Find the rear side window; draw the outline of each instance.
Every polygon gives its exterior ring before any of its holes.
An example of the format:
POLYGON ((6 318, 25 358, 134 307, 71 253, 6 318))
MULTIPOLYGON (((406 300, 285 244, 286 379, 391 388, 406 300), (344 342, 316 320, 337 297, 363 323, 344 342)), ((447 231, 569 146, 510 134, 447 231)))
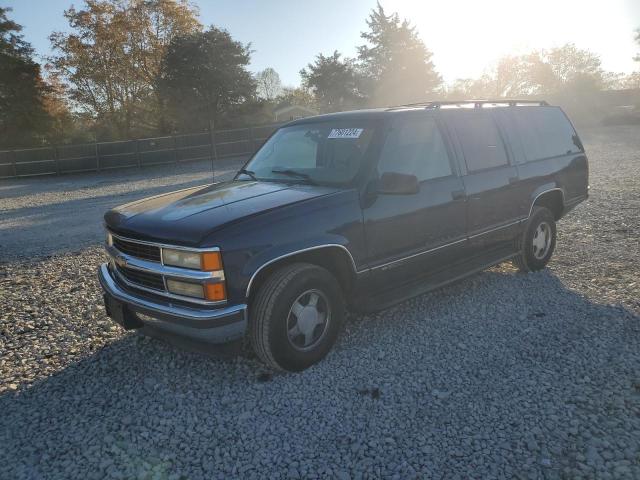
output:
POLYGON ((460 143, 468 170, 470 172, 506 165, 508 160, 500 134, 494 121, 487 112, 476 110, 453 112, 449 119, 456 133, 460 143))
POLYGON ((429 116, 417 118, 404 118, 393 125, 382 150, 378 166, 378 173, 392 172, 414 175, 421 181, 448 176, 452 174, 448 154, 443 140, 434 118, 429 116))
POLYGON ((523 107, 512 110, 513 125, 521 140, 526 160, 531 161, 557 156, 580 152, 579 142, 573 128, 564 114, 559 108, 551 107, 523 107))

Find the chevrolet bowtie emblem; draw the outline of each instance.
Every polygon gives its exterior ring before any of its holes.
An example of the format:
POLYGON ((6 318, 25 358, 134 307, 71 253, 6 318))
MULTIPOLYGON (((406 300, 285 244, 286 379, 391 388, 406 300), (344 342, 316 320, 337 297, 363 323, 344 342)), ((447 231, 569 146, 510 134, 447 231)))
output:
POLYGON ((115 262, 118 266, 123 268, 127 266, 127 259, 121 256, 117 256, 116 258, 115 256, 115 262))

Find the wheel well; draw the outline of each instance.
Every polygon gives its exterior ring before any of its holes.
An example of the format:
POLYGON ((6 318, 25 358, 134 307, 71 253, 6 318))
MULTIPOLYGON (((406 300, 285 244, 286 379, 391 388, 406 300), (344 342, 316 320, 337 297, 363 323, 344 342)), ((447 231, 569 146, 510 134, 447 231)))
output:
POLYGON ((353 288, 355 280, 355 273, 353 264, 350 255, 341 248, 328 246, 299 253, 283 258, 259 270, 252 282, 250 286, 249 297, 251 299, 255 296, 266 279, 276 270, 286 265, 294 263, 307 263, 317 265, 326 269, 336 277, 344 292, 348 292, 353 288))
POLYGON ((563 213, 564 207, 563 196, 562 191, 558 190, 551 190, 542 194, 535 199, 533 206, 539 206, 544 207, 550 210, 554 216, 555 220, 559 220, 563 213))

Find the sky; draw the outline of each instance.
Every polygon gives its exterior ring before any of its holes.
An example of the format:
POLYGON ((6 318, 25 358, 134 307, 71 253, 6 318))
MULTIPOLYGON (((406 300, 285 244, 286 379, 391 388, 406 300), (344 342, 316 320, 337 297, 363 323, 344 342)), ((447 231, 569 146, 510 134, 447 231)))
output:
MULTIPOLYGON (((421 38, 432 52, 436 68, 448 83, 460 78, 478 77, 503 55, 523 53, 535 49, 550 48, 572 42, 599 55, 606 70, 628 73, 640 69, 640 63, 631 60, 640 50, 634 40, 634 30, 640 27, 640 0, 380 0, 387 12, 397 12, 415 26, 421 38)), ((376 0, 324 0, 320 2, 309 2, 298 0, 193 0, 193 4, 199 7, 201 24, 226 28, 236 40, 251 44, 254 51, 250 68, 254 72, 271 66, 280 74, 283 84, 296 87, 300 82, 299 71, 314 59, 318 53, 328 54, 336 50, 353 58, 357 52, 356 47, 363 43, 359 33, 366 30, 366 19, 376 0)), ((9 17, 24 26, 23 35, 34 47, 40 58, 50 54, 49 34, 55 30, 69 30, 62 13, 73 3, 77 8, 83 5, 82 0, 0 0, 0 6, 14 8, 9 17)))

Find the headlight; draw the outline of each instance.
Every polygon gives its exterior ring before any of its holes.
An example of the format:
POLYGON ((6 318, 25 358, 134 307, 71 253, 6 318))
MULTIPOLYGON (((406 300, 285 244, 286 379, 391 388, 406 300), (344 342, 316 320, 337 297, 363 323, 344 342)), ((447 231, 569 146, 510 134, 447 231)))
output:
POLYGON ((174 294, 198 298, 205 299, 211 301, 221 301, 226 299, 226 293, 224 283, 211 283, 201 284, 179 281, 167 278, 166 283, 168 291, 174 294))
POLYGON ((186 251, 169 249, 163 248, 162 253, 163 263, 166 265, 199 270, 201 269, 201 259, 200 254, 186 251))
POLYGON ((221 257, 219 252, 205 252, 201 253, 167 248, 163 248, 162 253, 163 263, 166 265, 205 271, 214 271, 222 269, 222 264, 221 257))
POLYGON ((198 284, 179 281, 168 279, 166 281, 167 289, 172 293, 179 295, 190 296, 188 297, 204 298, 204 289, 202 284, 198 284))

